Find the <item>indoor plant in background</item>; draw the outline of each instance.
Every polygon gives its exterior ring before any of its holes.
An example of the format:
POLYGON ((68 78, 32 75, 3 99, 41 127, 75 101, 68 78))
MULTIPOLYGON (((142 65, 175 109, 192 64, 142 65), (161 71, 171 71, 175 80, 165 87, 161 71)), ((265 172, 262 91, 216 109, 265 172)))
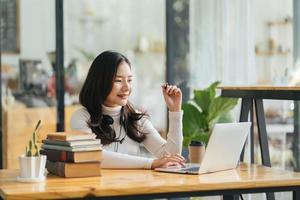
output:
POLYGON ((39 120, 26 147, 26 150, 24 155, 19 156, 19 161, 20 173, 18 177, 17 178, 18 181, 25 182, 39 182, 45 180, 45 174, 44 176, 46 161, 46 156, 44 155, 40 155, 39 150, 39 149, 36 143, 37 135, 40 129, 41 120, 39 120))
POLYGON ((183 112, 184 110, 183 119, 183 133, 184 137, 183 146, 188 148, 190 144, 195 145, 207 144, 214 124, 217 122, 228 122, 232 121, 230 118, 229 111, 233 109, 237 103, 238 99, 234 98, 227 98, 216 95, 216 89, 220 82, 216 81, 204 89, 196 89, 194 90, 192 99, 186 103, 183 104, 183 112))

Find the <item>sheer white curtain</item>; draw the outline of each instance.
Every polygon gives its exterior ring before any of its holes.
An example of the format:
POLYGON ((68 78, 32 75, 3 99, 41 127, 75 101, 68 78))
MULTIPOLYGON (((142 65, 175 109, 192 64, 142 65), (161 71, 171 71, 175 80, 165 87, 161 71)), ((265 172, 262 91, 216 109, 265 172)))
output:
POLYGON ((219 80, 224 84, 229 85, 243 85, 256 83, 256 74, 254 44, 254 32, 252 28, 254 18, 252 0, 212 0, 208 1, 204 0, 191 0, 190 25, 191 71, 191 78, 190 83, 192 88, 205 86, 214 81, 219 80))

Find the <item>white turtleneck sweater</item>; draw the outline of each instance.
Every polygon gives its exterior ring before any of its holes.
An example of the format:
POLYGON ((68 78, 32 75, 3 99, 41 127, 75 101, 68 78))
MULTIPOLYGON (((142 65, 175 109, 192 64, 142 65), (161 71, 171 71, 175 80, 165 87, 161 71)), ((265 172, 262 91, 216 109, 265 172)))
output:
MULTIPOLYGON (((148 119, 144 117, 138 121, 139 131, 146 133, 146 139, 141 143, 139 143, 126 136, 122 144, 115 142, 108 145, 102 145, 103 150, 102 153, 102 168, 145 168, 150 169, 153 161, 153 158, 142 157, 140 151, 140 145, 143 145, 153 156, 158 158, 168 154, 174 154, 176 153, 181 154, 183 137, 182 134, 182 117, 183 111, 179 112, 169 112, 169 131, 167 136, 167 140, 161 137, 157 130, 156 130, 148 119)), ((84 107, 74 112, 71 118, 71 126, 72 130, 78 130, 92 133, 92 132, 87 123, 90 119, 90 115, 84 107)), ((103 114, 111 116, 115 122, 110 126, 115 130, 117 138, 122 139, 126 133, 123 127, 120 131, 120 116, 121 106, 111 108, 103 105, 102 108, 103 114)))

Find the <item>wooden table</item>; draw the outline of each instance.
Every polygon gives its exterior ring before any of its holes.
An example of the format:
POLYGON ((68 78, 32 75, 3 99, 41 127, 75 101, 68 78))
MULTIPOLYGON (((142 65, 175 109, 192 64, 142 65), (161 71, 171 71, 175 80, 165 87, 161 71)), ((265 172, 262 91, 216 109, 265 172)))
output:
POLYGON ((150 170, 102 170, 102 177, 80 178, 71 178, 67 179, 49 175, 44 183, 22 183, 15 181, 18 174, 18 170, 0 170, 0 194, 3 199, 44 199, 89 198, 96 197, 106 199, 136 199, 161 198, 191 196, 199 196, 224 195, 224 200, 237 199, 235 194, 246 193, 285 191, 293 191, 294 199, 300 199, 300 173, 290 172, 252 164, 241 164, 237 169, 201 175, 188 175, 157 172, 150 170))
MULTIPOLYGON (((263 165, 267 166, 271 166, 270 156, 268 144, 266 126, 264 112, 263 103, 263 99, 290 100, 300 100, 300 86, 288 87, 290 86, 222 86, 218 88, 221 89, 221 96, 226 97, 231 97, 242 98, 241 110, 240 117, 240 122, 248 121, 249 111, 250 113, 250 121, 254 123, 254 112, 256 116, 256 121, 258 129, 258 133, 260 144, 261 153, 262 161, 263 165)), ((294 154, 297 159, 297 170, 299 170, 299 160, 300 151, 298 146, 300 139, 299 135, 298 116, 298 103, 295 103, 295 115, 294 119, 295 123, 295 144, 296 150, 294 150, 294 154)), ((254 144, 253 140, 254 136, 253 126, 251 127, 250 142, 250 147, 251 163, 254 163, 254 144)), ((267 194, 268 200, 274 199, 274 194, 267 194)), ((240 160, 243 160, 243 152, 240 160)))

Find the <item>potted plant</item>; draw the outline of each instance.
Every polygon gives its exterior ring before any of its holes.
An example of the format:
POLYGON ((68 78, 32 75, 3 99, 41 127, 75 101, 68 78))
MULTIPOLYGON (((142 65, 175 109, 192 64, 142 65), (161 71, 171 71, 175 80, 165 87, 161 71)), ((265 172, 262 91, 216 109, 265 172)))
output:
POLYGON ((45 174, 44 176, 46 161, 46 156, 44 155, 40 155, 38 146, 37 146, 36 142, 37 134, 40 129, 41 120, 39 120, 26 147, 26 150, 24 155, 19 156, 19 160, 20 174, 17 178, 18 181, 25 182, 39 182, 45 180, 45 174))
POLYGON ((237 103, 238 99, 236 98, 227 98, 216 95, 216 88, 220 83, 218 80, 204 89, 199 89, 194 91, 192 99, 183 105, 183 109, 184 113, 183 118, 183 131, 184 137, 183 146, 187 147, 191 144, 197 146, 201 146, 206 145, 208 141, 213 127, 216 122, 230 122, 229 111, 233 109, 237 103))

